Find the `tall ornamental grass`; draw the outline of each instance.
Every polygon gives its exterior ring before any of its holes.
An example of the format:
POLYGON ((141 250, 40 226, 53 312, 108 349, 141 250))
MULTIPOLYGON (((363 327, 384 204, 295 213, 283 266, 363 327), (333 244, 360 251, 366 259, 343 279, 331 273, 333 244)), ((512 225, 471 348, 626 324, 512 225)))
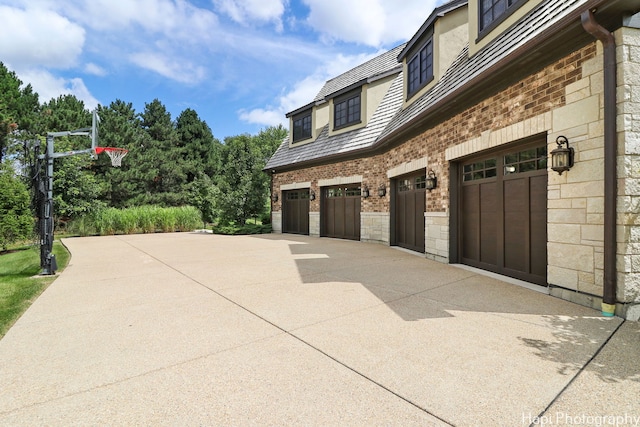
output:
POLYGON ((68 232, 82 236, 95 235, 103 235, 126 234, 184 231, 192 231, 202 226, 202 215, 197 208, 190 206, 164 208, 155 206, 144 206, 124 209, 108 208, 84 216, 72 221, 69 225, 68 232))

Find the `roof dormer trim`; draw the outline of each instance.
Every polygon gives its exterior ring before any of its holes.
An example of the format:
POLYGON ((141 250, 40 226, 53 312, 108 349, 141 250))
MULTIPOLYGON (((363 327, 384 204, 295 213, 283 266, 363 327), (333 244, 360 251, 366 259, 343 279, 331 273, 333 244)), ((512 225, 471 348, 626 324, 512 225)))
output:
POLYGON ((430 29, 431 35, 433 34, 433 25, 437 19, 452 11, 468 5, 468 0, 453 0, 436 8, 423 24, 420 28, 407 44, 398 56, 398 62, 403 62, 415 48, 420 46, 423 39, 428 34, 426 34, 430 29))

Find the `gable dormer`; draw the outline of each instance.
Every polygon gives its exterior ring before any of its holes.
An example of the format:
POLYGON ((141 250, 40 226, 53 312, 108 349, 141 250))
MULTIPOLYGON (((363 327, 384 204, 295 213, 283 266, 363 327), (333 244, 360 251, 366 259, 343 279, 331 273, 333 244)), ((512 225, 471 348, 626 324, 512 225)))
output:
POLYGON ((502 33, 517 22, 544 0, 469 0, 469 55, 472 56, 489 44, 502 33))
POLYGON ((405 79, 404 91, 405 97, 405 107, 426 92, 441 78, 457 56, 468 42, 468 19, 467 0, 453 0, 435 9, 418 31, 407 44, 405 48, 398 57, 398 61, 402 62, 405 79))
POLYGON ((289 147, 292 148, 316 141, 326 127, 329 137, 364 128, 368 125, 380 103, 387 93, 397 75, 401 72, 401 68, 397 61, 397 56, 405 45, 401 45, 374 58, 326 82, 312 103, 285 114, 289 121, 289 147))
POLYGON ((315 103, 311 103, 287 114, 286 116, 289 120, 289 145, 294 146, 301 145, 313 141, 317 136, 317 132, 315 124, 315 103))

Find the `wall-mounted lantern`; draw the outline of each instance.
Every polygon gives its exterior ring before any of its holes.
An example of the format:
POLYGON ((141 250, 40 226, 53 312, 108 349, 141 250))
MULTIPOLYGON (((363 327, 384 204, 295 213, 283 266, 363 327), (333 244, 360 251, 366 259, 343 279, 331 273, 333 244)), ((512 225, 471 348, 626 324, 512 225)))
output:
POLYGON ((430 169, 425 180, 425 188, 430 191, 437 187, 437 178, 434 171, 430 169))
POLYGON ((561 176, 564 171, 568 171, 574 164, 574 151, 573 147, 570 147, 567 138, 563 136, 558 136, 556 140, 557 146, 558 147, 551 152, 551 162, 552 164, 551 169, 555 171, 561 176))
POLYGON ((275 204, 278 200, 278 195, 277 193, 273 193, 272 196, 272 200, 275 204))
POLYGON ((311 201, 315 200, 316 196, 316 194, 314 190, 310 190, 310 199, 311 201))
POLYGON ((386 194, 386 188, 385 184, 381 184, 378 189, 378 196, 380 197, 384 197, 386 194))
POLYGON ((369 191, 368 187, 365 185, 362 189, 362 197, 364 198, 368 198, 370 194, 369 191))

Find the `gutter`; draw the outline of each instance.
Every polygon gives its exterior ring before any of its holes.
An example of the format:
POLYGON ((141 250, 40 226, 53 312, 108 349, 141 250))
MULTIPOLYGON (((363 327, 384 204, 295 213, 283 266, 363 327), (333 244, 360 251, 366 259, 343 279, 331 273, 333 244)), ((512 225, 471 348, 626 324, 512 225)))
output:
POLYGON ((616 121, 617 116, 616 103, 616 75, 617 71, 615 38, 609 31, 596 22, 594 15, 591 10, 586 10, 581 15, 582 24, 585 31, 601 42, 604 49, 604 182, 604 282, 602 312, 603 316, 613 316, 615 312, 617 285, 616 252, 617 239, 616 234, 616 227, 617 209, 616 205, 617 195, 617 144, 616 121))

